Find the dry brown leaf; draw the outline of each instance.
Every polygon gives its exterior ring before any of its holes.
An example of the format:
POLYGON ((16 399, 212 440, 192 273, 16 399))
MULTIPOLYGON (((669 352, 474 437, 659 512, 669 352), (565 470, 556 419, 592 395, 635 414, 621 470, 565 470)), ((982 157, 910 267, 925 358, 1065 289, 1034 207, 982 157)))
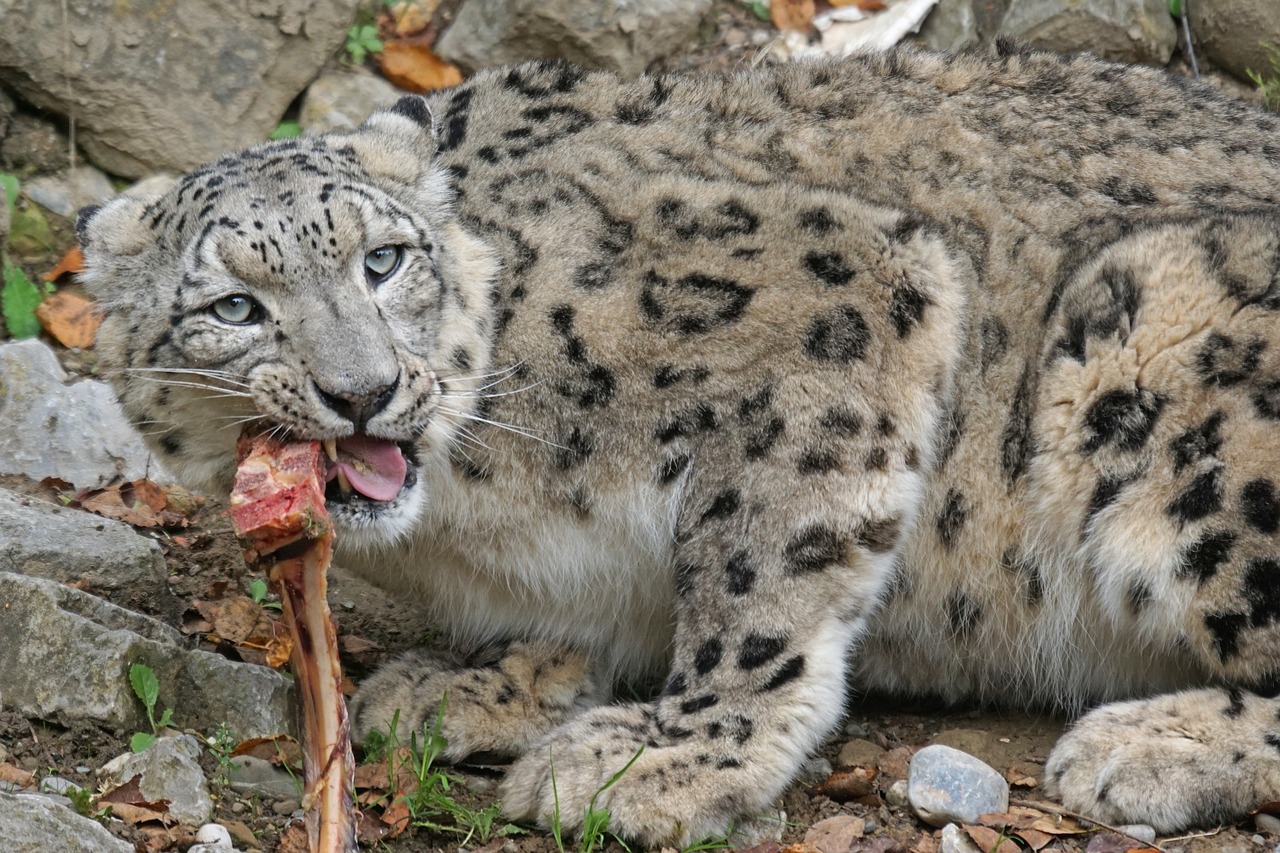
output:
POLYGON ((865 824, 864 819, 846 815, 839 815, 816 822, 806 831, 803 842, 811 845, 826 853, 845 853, 853 850, 864 836, 865 824))
POLYGON ((262 606, 246 596, 235 596, 218 602, 207 603, 210 612, 206 616, 213 623, 213 632, 222 638, 238 645, 256 638, 270 638, 271 630, 262 606))
POLYGON ((203 502, 202 498, 176 486, 160 486, 148 480, 142 479, 95 489, 87 489, 74 496, 70 504, 94 513, 143 528, 160 527, 167 528, 186 527, 191 523, 203 502))
POLYGON ((71 247, 51 270, 42 275, 42 279, 47 282, 52 282, 67 274, 75 274, 83 272, 85 268, 85 261, 80 247, 76 245, 71 247))
POLYGON ((878 773, 874 768, 859 767, 846 770, 837 770, 814 788, 815 793, 822 794, 837 802, 846 802, 866 796, 874 792, 874 783, 878 773))
POLYGON ((309 845, 308 834, 304 822, 298 820, 294 820, 284 827, 280 834, 276 853, 309 853, 309 845))
POLYGON ((35 789, 34 775, 30 772, 11 764, 5 763, 0 763, 0 782, 16 785, 23 788, 35 789))
POLYGON ((456 85, 462 81, 461 71, 455 66, 437 57, 427 45, 407 40, 385 42, 382 51, 376 55, 382 75, 400 88, 410 92, 423 93, 456 85))
POLYGON ((231 757, 249 755, 278 764, 285 763, 296 766, 301 760, 300 747, 295 739, 287 735, 281 734, 273 737, 253 738, 243 741, 232 750, 231 757))
POLYGON ((44 330, 62 345, 69 348, 87 348, 93 345, 97 330, 102 320, 102 314, 97 304, 86 298, 70 292, 57 292, 43 299, 36 308, 36 316, 44 330))
POLYGON ((248 825, 241 821, 225 819, 219 819, 218 822, 227 829, 233 840, 237 845, 254 849, 262 849, 261 844, 248 825))
POLYGON ((396 3, 390 10, 394 33, 398 36, 412 35, 426 30, 438 5, 438 0, 407 0, 407 2, 396 3))
POLYGON ((410 825, 411 815, 404 792, 398 792, 396 797, 392 801, 384 810, 380 820, 389 827, 388 837, 396 837, 402 834, 410 825))
MULTIPOLYGON (((178 822, 168 814, 167 810, 163 811, 127 802, 110 803, 112 816, 134 825, 157 822, 163 825, 175 824, 178 822)), ((103 801, 100 797, 99 802, 100 808, 103 801)))
POLYGON ((962 828, 984 853, 1015 853, 1019 848, 1017 842, 1007 834, 985 826, 964 824, 962 828))
POLYGON ((176 830, 163 827, 141 826, 136 830, 141 836, 141 852, 146 853, 160 853, 173 850, 184 849, 192 845, 195 840, 194 833, 181 829, 176 830))
POLYGON ((887 4, 881 0, 828 0, 830 6, 838 8, 852 5, 864 12, 870 12, 872 13, 882 11, 887 8, 887 4))
POLYGON ((280 632, 268 641, 266 653, 266 664, 274 669, 280 669, 288 663, 293 647, 292 637, 287 632, 280 632))
POLYGON ((392 829, 368 811, 360 811, 358 815, 357 833, 358 839, 362 847, 375 847, 376 842, 388 836, 392 829))
POLYGON ((780 30, 787 31, 807 32, 810 28, 816 12, 815 0, 771 0, 770 7, 770 15, 772 23, 780 30))

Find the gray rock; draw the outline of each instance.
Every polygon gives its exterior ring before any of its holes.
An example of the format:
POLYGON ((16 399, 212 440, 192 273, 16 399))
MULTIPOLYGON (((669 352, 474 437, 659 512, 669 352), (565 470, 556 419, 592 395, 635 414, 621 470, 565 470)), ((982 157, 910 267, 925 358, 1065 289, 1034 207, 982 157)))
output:
POLYGON ((585 67, 609 69, 631 76, 640 74, 653 62, 689 45, 712 5, 712 0, 619 0, 608 3, 584 3, 579 0, 469 0, 435 46, 436 52, 447 60, 471 69, 507 64, 535 58, 562 58, 585 67))
POLYGON ((24 182, 22 188, 25 195, 40 206, 66 219, 72 218, 81 207, 92 204, 100 204, 109 200, 116 194, 108 177, 97 168, 87 165, 81 165, 54 175, 43 176, 24 182))
POLYGON ((152 745, 138 753, 126 753, 107 763, 100 772, 106 784, 114 788, 124 784, 137 777, 140 794, 148 802, 169 800, 169 814, 183 823, 194 826, 202 824, 209 819, 213 809, 207 782, 199 763, 201 748, 199 742, 189 735, 161 736, 152 745))
POLYGON ((743 819, 736 823, 727 839, 730 849, 747 849, 769 842, 780 842, 787 827, 787 813, 780 809, 770 809, 768 813, 743 819))
POLYGON ((1275 0, 1194 0, 1186 5, 1193 36, 1200 50, 1217 65, 1242 79, 1248 79, 1247 72, 1250 68, 1266 77, 1276 76, 1263 42, 1280 47, 1280 13, 1275 0))
MULTIPOLYGON (((22 112, 14 112, 0 148, 0 166, 13 171, 44 173, 51 173, 68 167, 70 150, 68 138, 48 120, 22 112)), ((0 35, 0 44, 4 36, 0 35)))
POLYGON ((300 796, 298 781, 287 772, 266 760, 247 755, 232 758, 227 773, 231 788, 238 793, 249 793, 254 792, 274 798, 292 798, 300 796))
POLYGON ((1118 61, 1166 65, 1176 44, 1177 32, 1165 0, 1012 0, 999 28, 999 34, 1014 37, 1048 49, 1063 52, 1089 52, 1100 57, 1118 61))
POLYGON ((981 761, 961 751, 942 745, 930 745, 916 752, 910 760, 907 798, 920 819, 933 826, 942 826, 949 822, 973 823, 982 814, 1007 811, 1010 787, 999 773, 981 761))
POLYGON ((884 795, 885 800, 891 807, 902 807, 908 803, 908 784, 906 780, 900 779, 894 781, 884 795))
POLYGON ((47 776, 40 782, 39 789, 41 793, 49 793, 66 796, 70 793, 74 793, 82 790, 80 786, 69 780, 58 776, 47 776))
POLYGON ((300 109, 299 122, 305 133, 314 134, 355 129, 372 111, 394 104, 405 93, 380 76, 353 70, 338 70, 321 75, 308 87, 300 109))
POLYGON ((981 853, 980 849, 964 831, 954 823, 948 823, 942 828, 939 853, 981 853))
POLYGON ((134 846, 114 837, 101 824, 38 796, 13 795, 0 793, 0 838, 4 839, 4 849, 13 853, 43 853, 48 850, 63 853, 133 853, 134 846))
POLYGON ((85 581, 93 591, 109 593, 125 603, 144 602, 153 610, 176 610, 177 604, 170 591, 162 552, 156 542, 139 535, 126 524, 77 510, 66 509, 0 488, 0 570, 62 582, 85 581))
POLYGON ((36 339, 0 344, 0 473, 23 475, 35 480, 55 476, 80 488, 97 487, 119 478, 134 479, 146 476, 162 482, 170 479, 158 463, 153 460, 116 399, 114 392, 104 382, 89 380, 69 383, 51 348, 36 339))
POLYGON ((135 177, 156 169, 184 171, 225 151, 266 138, 288 106, 342 44, 359 0, 134 0, 128 3, 91 2, 51 3, 46 0, 11 0, 0 7, 0 79, 29 102, 60 115, 76 115, 80 147, 101 167, 114 174, 135 177))
POLYGON ((1280 817, 1265 813, 1259 813, 1254 819, 1256 829, 1260 832, 1266 833, 1270 835, 1280 835, 1280 817))
POLYGON ((928 48, 939 51, 955 52, 979 43, 978 23, 973 6, 973 0, 940 0, 925 20, 919 32, 919 37, 928 48))
POLYGON ((30 716, 64 722, 91 721, 117 728, 139 730, 146 726, 144 708, 134 695, 127 678, 128 664, 142 662, 151 667, 160 682, 160 706, 173 708, 175 722, 199 730, 211 730, 226 721, 243 737, 265 736, 293 730, 289 682, 281 675, 265 667, 233 662, 207 652, 183 650, 181 635, 162 623, 67 586, 47 580, 0 572, 0 599, 9 606, 0 609, 0 705, 30 716))
POLYGON ((819 783, 831 776, 833 769, 831 762, 820 756, 813 756, 802 765, 797 776, 798 780, 805 783, 819 783))
POLYGON ((1142 824, 1131 824, 1127 825, 1121 825, 1116 827, 1121 833, 1140 840, 1148 844, 1154 844, 1156 837, 1156 832, 1154 828, 1148 825, 1142 824))

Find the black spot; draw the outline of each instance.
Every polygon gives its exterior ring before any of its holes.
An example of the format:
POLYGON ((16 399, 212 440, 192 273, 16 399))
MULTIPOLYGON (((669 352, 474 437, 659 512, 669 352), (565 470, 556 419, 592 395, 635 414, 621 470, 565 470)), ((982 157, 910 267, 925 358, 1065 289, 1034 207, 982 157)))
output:
POLYGON ((691 461, 690 455, 682 454, 676 454, 663 459, 657 470, 657 478, 660 484, 665 485, 669 484, 683 473, 691 461))
POLYGON ((1089 501, 1084 521, 1085 533, 1088 534, 1088 525, 1097 514, 1112 504, 1119 496, 1122 490, 1132 482, 1132 477, 1103 475, 1099 477, 1089 501))
POLYGON ((1224 662, 1236 656, 1239 651, 1239 635, 1248 623, 1248 615, 1241 613, 1217 613, 1204 616, 1204 622, 1206 629, 1213 637, 1215 648, 1220 660, 1224 662))
POLYGON ((564 471, 581 465, 591 456, 595 449, 595 442, 592 436, 584 431, 579 427, 574 427, 570 435, 561 440, 560 445, 555 450, 555 465, 557 469, 564 471))
POLYGON ((1269 420, 1280 420, 1280 379, 1266 384, 1253 394, 1252 401, 1259 417, 1269 420))
POLYGON ((582 408, 587 409, 604 407, 611 401, 616 391, 616 380, 612 372, 589 358, 586 345, 573 331, 575 309, 568 305, 561 305, 550 310, 549 316, 553 329, 562 337, 564 353, 568 361, 578 369, 574 379, 560 382, 556 385, 556 392, 575 401, 582 408))
POLYGON ((968 516, 968 510, 963 494, 951 487, 946 496, 943 507, 937 518, 936 523, 939 537, 945 547, 949 550, 954 547, 956 537, 968 516))
POLYGON ((1270 732, 1265 734, 1263 739, 1266 744, 1280 751, 1280 735, 1270 732))
POLYGON ((744 422, 748 421, 765 412, 771 408, 773 400, 773 389, 771 385, 766 384, 751 395, 743 398, 738 406, 738 418, 744 422))
POLYGON ((802 211, 797 215, 797 223, 801 229, 814 236, 824 236, 839 227, 829 210, 823 206, 802 211))
POLYGON ((669 676, 665 685, 662 691, 662 695, 667 696, 678 696, 684 694, 687 689, 687 682, 683 673, 677 672, 673 672, 669 676))
POLYGON ((1105 267, 1095 279, 1082 286, 1074 303, 1066 310, 1064 335, 1056 345, 1056 351, 1081 363, 1085 360, 1086 343, 1089 338, 1106 339, 1119 334, 1122 341, 1133 326, 1140 301, 1140 288, 1132 270, 1105 267))
POLYGON ((699 520, 699 524, 730 517, 738 511, 741 505, 741 497, 739 491, 735 489, 728 489, 716 496, 710 506, 704 512, 699 520))
POLYGON ((856 413, 842 406, 832 406, 825 411, 819 421, 820 426, 844 438, 854 437, 859 433, 862 427, 862 422, 856 413))
POLYGON ((675 591, 679 597, 686 597, 693 591, 697 575, 703 571, 703 567, 692 563, 683 562, 674 566, 675 582, 675 591))
POLYGON ((687 437, 714 431, 719 427, 719 420, 714 410, 708 404, 699 403, 677 412, 667 421, 657 428, 655 436, 659 442, 666 444, 678 438, 687 437))
POLYGON ((1240 717, 1245 710, 1242 691, 1236 688, 1230 688, 1228 692, 1229 706, 1223 710, 1223 715, 1229 719, 1235 719, 1240 717))
POLYGON ((681 703, 680 708, 681 713, 687 715, 701 711, 711 707, 718 703, 718 697, 714 694, 706 694, 699 697, 687 700, 681 703))
POLYGON ((1221 411, 1215 411, 1199 425, 1191 428, 1171 441, 1170 448, 1174 461, 1174 473, 1179 473, 1187 466, 1196 462, 1203 458, 1216 456, 1222 445, 1222 440, 1218 432, 1225 417, 1221 411))
POLYGON ((850 363, 863 359, 870 342, 871 332, 861 313, 852 306, 844 305, 835 307, 816 316, 811 322, 804 345, 806 353, 815 360, 842 363, 850 363))
POLYGON ((876 430, 878 434, 884 437, 891 436, 895 431, 896 427, 892 417, 887 414, 883 413, 878 416, 876 424, 876 430))
POLYGON ((722 645, 719 639, 713 638, 704 642, 696 652, 694 664, 695 670, 699 675, 706 675, 718 665, 721 660, 723 652, 722 645))
POLYGON ((760 690, 760 692, 770 692, 800 677, 803 673, 805 665, 804 655, 796 655, 786 661, 760 690))
POLYGON ((1220 481, 1220 468, 1215 468, 1196 477, 1168 506, 1168 514, 1184 524, 1202 519, 1218 511, 1222 504, 1220 481))
POLYGON ((984 373, 1004 356, 1008 349, 1009 343, 1009 332, 1005 325, 996 317, 987 317, 982 321, 980 330, 981 344, 981 352, 980 357, 981 371, 984 373))
MULTIPOLYGON (((1139 181, 1123 178, 1119 176, 1111 176, 1104 180, 1100 187, 1100 192, 1113 199, 1116 203, 1127 206, 1155 204, 1156 200, 1154 193, 1148 185, 1139 181)), ((1129 102, 1126 98, 1124 114, 1131 114, 1133 110, 1129 107, 1129 102)))
POLYGON ((1045 591, 1043 573, 1036 563, 1021 556, 1011 549, 1002 556, 1001 565, 1008 570, 1025 581, 1025 596, 1027 603, 1032 605, 1037 604, 1043 599, 1045 591))
POLYGON ((695 274, 686 275, 672 282, 651 270, 645 276, 639 297, 641 310, 646 321, 664 330, 684 335, 702 334, 737 321, 741 316, 754 295, 754 291, 731 279, 695 274))
POLYGON ((1150 435, 1159 414, 1164 404, 1163 400, 1144 388, 1112 390, 1102 395, 1084 415, 1084 424, 1088 436, 1082 445, 1082 451, 1090 454, 1107 445, 1122 451, 1133 451, 1141 448, 1150 435))
POLYGON ((1147 583, 1140 581, 1134 581, 1129 586, 1126 593, 1127 604, 1131 613, 1135 616, 1140 615, 1153 599, 1155 594, 1147 583))
POLYGON ((804 256, 804 264, 810 273, 829 286, 844 286, 853 278, 855 271, 840 253, 832 252, 820 253, 816 252, 810 252, 804 256))
POLYGON ((855 535, 855 542, 875 554, 884 553, 892 549, 897 543, 901 528, 901 519, 895 516, 882 519, 866 520, 859 525, 855 535))
POLYGON ((1033 387, 1029 366, 1023 373, 1011 407, 1009 417, 1002 437, 1001 458, 1001 467, 1010 484, 1016 483, 1025 471, 1032 445, 1031 423, 1033 387))
POLYGON ((160 444, 165 453, 173 455, 181 453, 183 448, 183 444, 181 439, 171 433, 165 433, 160 439, 160 444))
POLYGON ((706 380, 710 375, 710 371, 702 367, 691 368, 683 370, 679 370, 670 365, 664 365, 655 372, 653 382, 655 388, 664 389, 685 381, 696 385, 706 380))
POLYGON ((970 596, 961 590, 956 590, 948 600, 947 607, 947 616, 949 624, 954 634, 961 637, 971 634, 981 617, 981 608, 970 596))
POLYGON ((797 464, 797 472, 802 475, 810 475, 823 474, 841 470, 841 462, 838 454, 831 451, 817 448, 810 448, 802 454, 797 464))
POLYGON ((576 270, 573 277, 574 285, 585 290, 599 290, 611 283, 615 266, 612 262, 600 261, 595 261, 583 265, 576 270))
POLYGON ((864 462, 865 468, 870 471, 878 471, 883 470, 887 467, 888 461, 888 453, 883 447, 876 447, 867 452, 864 462))
POLYGON ((1244 517, 1249 524, 1260 532, 1268 534, 1275 533, 1280 526, 1280 502, 1277 497, 1274 485, 1269 479, 1255 479, 1244 486, 1241 495, 1241 501, 1244 517))
POLYGON ((790 539, 783 550, 789 573, 797 574, 817 572, 845 561, 845 541, 831 528, 821 524, 814 524, 807 527, 790 539))
POLYGON ((779 417, 773 417, 764 423, 755 425, 751 429, 746 431, 746 442, 742 448, 743 455, 750 459, 761 459, 768 456, 773 447, 786 429, 786 423, 779 417))
POLYGON ((392 107, 390 111, 410 119, 420 126, 429 130, 433 128, 434 120, 425 98, 415 95, 409 95, 400 98, 392 107))
POLYGON ((919 324, 923 317, 924 311, 932 303, 926 296, 914 288, 905 285, 895 289, 891 297, 889 311, 889 316, 900 339, 906 337, 915 325, 919 324))
POLYGON ((722 758, 717 761, 715 765, 717 770, 722 770, 733 769, 741 767, 742 763, 740 760, 732 758, 722 758))
POLYGON ((745 638, 740 649, 737 662, 739 668, 748 671, 758 668, 772 660, 785 651, 787 646, 787 637, 773 637, 752 633, 745 638))
POLYGON ((1249 561, 1246 565, 1241 584, 1241 590, 1250 607, 1249 618, 1250 627, 1257 628, 1272 624, 1280 619, 1280 560, 1268 558, 1260 558, 1249 561))
POLYGON ((1261 355, 1266 346, 1266 340, 1256 339, 1241 345, 1231 338, 1216 332, 1210 335, 1196 356, 1197 370, 1206 386, 1231 387, 1253 375, 1257 369, 1261 355))
POLYGON ((1195 579, 1200 586, 1213 578, 1218 572, 1221 566, 1228 558, 1236 540, 1235 534, 1227 531, 1208 532, 1185 550, 1178 568, 1178 576, 1187 579, 1195 579))
POLYGON ((750 564, 748 555, 746 551, 738 551, 729 558, 726 564, 727 588, 731 595, 741 596, 751 592, 754 587, 757 574, 750 564))

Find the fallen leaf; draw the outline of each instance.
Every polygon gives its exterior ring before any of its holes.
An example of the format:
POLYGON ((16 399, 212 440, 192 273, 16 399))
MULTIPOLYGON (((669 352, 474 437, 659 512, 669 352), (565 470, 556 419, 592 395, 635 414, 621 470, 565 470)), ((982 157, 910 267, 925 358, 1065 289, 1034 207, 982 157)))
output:
POLYGON ((1114 832, 1105 831, 1097 833, 1090 839, 1086 849, 1087 853, 1160 853, 1156 849, 1142 844, 1134 839, 1114 832))
POLYGON ((771 0, 770 7, 770 17, 774 26, 783 31, 789 31, 805 32, 809 30, 816 12, 815 0, 771 0))
POLYGON ((102 314, 97 304, 84 297, 68 292, 58 292, 45 297, 35 309, 36 317, 46 332, 65 347, 85 349, 93 345, 97 330, 102 320, 102 314))
POLYGON ((427 45, 408 40, 385 42, 383 50, 376 55, 382 75, 400 88, 410 92, 423 93, 459 84, 462 80, 461 71, 455 66, 438 58, 427 45))
POLYGON ((266 663, 273 669, 280 669, 288 663, 293 647, 292 637, 286 632, 280 632, 271 638, 267 645, 266 656, 266 663))
POLYGON ((828 0, 830 6, 838 8, 852 5, 864 12, 878 12, 888 8, 886 3, 881 0, 828 0))
POLYGON ((281 831, 277 847, 277 853, 309 853, 309 843, 307 831, 303 822, 299 820, 293 820, 281 831))
POLYGON ((137 828, 137 832, 142 836, 141 849, 144 853, 157 853, 189 847, 196 840, 193 832, 186 830, 175 831, 166 827, 158 827, 144 826, 137 828))
POLYGON ((139 527, 149 528, 153 527, 172 528, 190 526, 204 499, 176 486, 161 486, 145 479, 141 479, 100 488, 83 490, 71 498, 70 505, 139 527))
POLYGON ((281 734, 273 737, 252 738, 241 742, 231 751, 231 757, 249 755, 278 764, 287 763, 291 766, 295 766, 301 762, 301 752, 297 741, 288 735, 281 734))
POLYGON ((261 844, 248 825, 241 821, 236 820, 220 819, 218 822, 227 829, 232 838, 238 845, 255 849, 262 849, 261 844))
POLYGON ((271 636, 271 631, 262 606, 246 596, 234 596, 218 602, 205 603, 206 609, 200 610, 213 624, 213 633, 237 645, 245 643, 254 638, 271 636))
POLYGON ((1006 832, 999 832, 986 826, 964 824, 962 828, 984 853, 1015 853, 1019 848, 1018 844, 1006 832))
POLYGON ((849 853, 864 836, 865 820, 848 815, 840 815, 819 821, 811 826, 805 834, 803 843, 811 845, 824 853, 849 853))
POLYGON ((837 802, 847 802, 874 793, 874 781, 879 773, 874 768, 857 767, 847 770, 837 770, 813 789, 815 793, 824 795, 837 802))
MULTIPOLYGON (((368 811, 362 811, 358 813, 357 836, 361 847, 374 847, 378 841, 388 836, 392 829, 382 822, 368 811)), ((305 847, 301 853, 306 853, 305 847)), ((285 849, 281 846, 280 850, 285 849)))
POLYGON ((397 837, 407 829, 410 823, 411 815, 406 798, 402 793, 398 793, 391 803, 385 808, 380 820, 389 827, 388 837, 397 837))
POLYGON ((0 782, 16 785, 23 788, 35 789, 34 775, 30 772, 11 764, 5 763, 0 763, 0 782))
POLYGON ((438 5, 438 0, 409 0, 409 2, 398 2, 390 10, 395 36, 401 36, 413 35, 426 30, 438 5))
POLYGON ((85 271, 85 261, 80 247, 76 245, 70 248, 53 268, 42 275, 42 279, 47 282, 52 282, 67 274, 77 274, 85 271))

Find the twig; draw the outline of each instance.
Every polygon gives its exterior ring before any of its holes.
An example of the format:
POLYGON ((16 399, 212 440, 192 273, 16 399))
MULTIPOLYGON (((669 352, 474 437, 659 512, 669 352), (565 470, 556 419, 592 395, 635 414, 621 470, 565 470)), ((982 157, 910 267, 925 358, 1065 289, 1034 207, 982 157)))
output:
POLYGON ((1220 826, 1213 829, 1202 832, 1192 833, 1181 836, 1166 838, 1163 843, 1167 844, 1201 838, 1212 837, 1222 832, 1225 827, 1220 826))
POLYGON ((1164 852, 1165 848, 1158 843, 1140 838, 1118 827, 1110 825, 1088 815, 1072 811, 1061 806, 1043 801, 1010 798, 1010 804, 1022 806, 1040 810, 1063 816, 1085 821, 1101 828, 1138 842, 1142 848, 1150 848, 1164 852))

